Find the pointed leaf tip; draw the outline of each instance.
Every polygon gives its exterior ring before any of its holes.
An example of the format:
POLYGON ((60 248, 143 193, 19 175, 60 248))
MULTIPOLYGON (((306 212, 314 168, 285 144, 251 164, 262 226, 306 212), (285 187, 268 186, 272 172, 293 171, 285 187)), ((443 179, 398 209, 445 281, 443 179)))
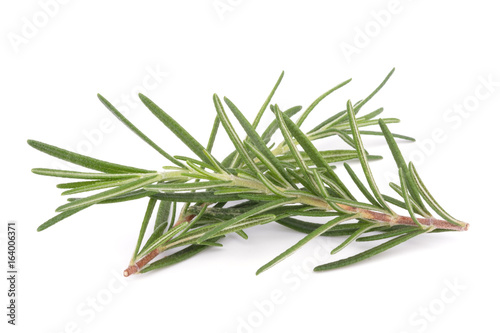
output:
POLYGON ((54 146, 35 140, 28 140, 28 144, 32 147, 44 153, 52 156, 83 167, 107 173, 150 173, 154 171, 131 167, 114 163, 108 162, 87 156, 76 153, 54 146))

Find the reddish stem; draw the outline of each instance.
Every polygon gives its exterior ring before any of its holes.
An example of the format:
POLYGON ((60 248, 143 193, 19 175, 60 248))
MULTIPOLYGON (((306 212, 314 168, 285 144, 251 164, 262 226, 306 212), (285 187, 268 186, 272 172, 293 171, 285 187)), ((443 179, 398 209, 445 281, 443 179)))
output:
MULTIPOLYGON (((417 226, 411 217, 403 216, 394 216, 387 214, 354 207, 346 205, 339 204, 340 207, 348 211, 359 213, 361 218, 375 221, 388 223, 390 225, 400 225, 417 226)), ((444 220, 435 219, 433 216, 429 218, 416 218, 423 225, 428 226, 432 226, 438 229, 442 229, 458 231, 464 231, 468 230, 469 224, 464 222, 464 225, 456 225, 444 220)), ((138 272, 160 253, 159 247, 149 253, 134 264, 128 267, 123 273, 125 277, 127 277, 138 272)), ((197 215, 189 215, 177 221, 176 225, 185 221, 190 221, 197 215)))
POLYGON ((152 251, 145 256, 134 264, 134 265, 129 266, 123 273, 124 276, 127 277, 138 272, 139 271, 160 253, 160 251, 157 247, 156 249, 152 251))
MULTIPOLYGON (((349 211, 361 213, 361 217, 366 219, 373 220, 380 222, 385 222, 391 225, 402 225, 417 226, 411 217, 403 216, 394 216, 387 214, 349 206, 340 204, 341 208, 349 211)), ((416 218, 422 225, 429 226, 433 226, 438 229, 442 229, 458 231, 464 231, 468 230, 469 224, 464 222, 464 225, 457 225, 444 220, 436 219, 433 217, 428 218, 416 218)))

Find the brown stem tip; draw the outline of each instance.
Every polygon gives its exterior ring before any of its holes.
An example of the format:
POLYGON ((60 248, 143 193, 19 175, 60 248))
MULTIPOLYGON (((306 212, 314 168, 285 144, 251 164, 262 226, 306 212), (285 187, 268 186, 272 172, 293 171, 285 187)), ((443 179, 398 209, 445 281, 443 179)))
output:
POLYGON ((127 277, 136 273, 139 271, 160 253, 160 250, 157 248, 146 255, 141 259, 134 264, 129 266, 123 273, 124 276, 127 277))
POLYGON ((134 266, 130 266, 125 270, 124 270, 123 274, 126 278, 127 277, 136 273, 139 271, 139 267, 138 269, 137 264, 132 265, 134 266))

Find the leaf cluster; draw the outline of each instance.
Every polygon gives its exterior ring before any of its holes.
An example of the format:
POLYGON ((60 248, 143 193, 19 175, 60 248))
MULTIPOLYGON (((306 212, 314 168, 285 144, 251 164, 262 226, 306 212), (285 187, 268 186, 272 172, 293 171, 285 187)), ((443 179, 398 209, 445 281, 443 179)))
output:
POLYGON ((427 189, 412 163, 406 164, 395 139, 414 141, 411 137, 390 132, 387 124, 400 122, 395 118, 380 118, 382 107, 360 116, 360 111, 386 83, 392 74, 393 69, 376 89, 365 98, 355 103, 347 101, 345 109, 331 115, 308 130, 302 129, 305 121, 323 99, 351 81, 347 80, 333 87, 313 101, 303 112, 299 105, 286 109, 270 102, 282 79, 282 74, 251 122, 229 98, 220 99, 215 93, 213 100, 216 113, 210 137, 206 145, 202 144, 168 114, 146 96, 139 94, 142 103, 192 152, 191 156, 172 156, 134 125, 107 100, 102 95, 97 96, 108 110, 150 147, 163 156, 170 163, 160 172, 138 168, 96 159, 33 140, 27 141, 32 147, 45 153, 91 170, 82 172, 37 168, 32 171, 37 174, 72 179, 57 186, 63 190, 62 195, 89 194, 84 197, 71 197, 55 210, 60 213, 39 226, 39 232, 80 211, 96 204, 108 204, 147 198, 147 204, 130 264, 135 266, 153 253, 171 252, 162 258, 139 267, 141 273, 171 265, 187 259, 210 247, 222 247, 221 240, 228 234, 235 233, 246 239, 245 229, 273 222, 306 234, 304 238, 281 253, 257 270, 257 275, 278 263, 318 236, 348 236, 330 252, 336 254, 354 241, 365 242, 386 241, 354 256, 318 266, 315 270, 320 271, 338 268, 366 259, 424 233, 453 230, 466 230, 468 225, 454 218, 441 207, 427 189), (361 137, 379 135, 385 138, 397 166, 400 180, 399 184, 391 183, 395 196, 381 193, 368 162, 382 158, 368 153, 361 137), (221 160, 213 156, 212 151, 220 126, 229 137, 235 150, 221 160), (340 149, 319 150, 314 142, 318 139, 338 137, 346 145, 340 149), (344 167, 350 177, 349 184, 354 184, 363 196, 361 200, 355 198, 346 182, 336 172, 337 167, 344 167), (273 112, 274 120, 260 131, 259 126, 264 112, 273 112), (360 163, 363 172, 359 176, 347 162, 360 163), (324 217, 325 223, 307 222, 308 217, 324 217), (154 216, 153 232, 145 239, 147 228, 154 216), (409 216, 399 216, 393 207, 406 210, 409 216), (444 220, 439 220, 432 216, 431 209, 444 220), (281 141, 274 142, 278 131, 281 141), (245 136, 238 135, 238 130, 244 130, 245 136), (378 129, 364 130, 375 125, 378 129))

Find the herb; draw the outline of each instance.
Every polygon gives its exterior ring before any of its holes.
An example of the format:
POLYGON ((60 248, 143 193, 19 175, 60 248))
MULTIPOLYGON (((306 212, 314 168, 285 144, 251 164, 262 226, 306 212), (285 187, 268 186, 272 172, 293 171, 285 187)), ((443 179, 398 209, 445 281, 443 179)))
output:
POLYGON ((31 146, 45 153, 98 172, 79 172, 39 168, 31 170, 36 174, 79 180, 57 185, 64 190, 63 195, 71 195, 98 190, 102 192, 81 198, 71 198, 56 210, 60 213, 39 226, 38 231, 43 230, 78 212, 95 204, 105 204, 149 198, 137 241, 129 267, 124 272, 125 276, 165 267, 187 259, 210 247, 223 245, 219 241, 228 234, 235 233, 246 239, 245 229, 274 222, 308 235, 257 270, 259 274, 286 258, 309 241, 318 236, 349 236, 331 252, 338 252, 354 241, 389 240, 357 255, 318 266, 313 270, 320 271, 338 268, 366 259, 424 233, 468 230, 468 224, 455 219, 438 204, 427 189, 412 163, 406 164, 395 139, 414 141, 411 137, 392 133, 386 124, 400 122, 393 118, 376 118, 384 111, 381 107, 361 117, 358 112, 383 86, 394 72, 394 68, 376 89, 364 99, 354 104, 347 100, 346 109, 331 116, 307 132, 302 129, 302 124, 322 99, 351 81, 345 81, 318 97, 294 122, 291 118, 302 109, 298 106, 282 111, 278 105, 269 103, 283 78, 282 74, 253 121, 249 121, 231 100, 224 98, 224 103, 246 133, 246 138, 239 137, 222 102, 217 95, 212 96, 216 112, 211 134, 206 147, 200 143, 185 129, 147 97, 141 94, 140 98, 148 109, 192 151, 196 157, 171 156, 136 127, 102 96, 98 95, 101 102, 126 126, 171 163, 159 172, 112 163, 85 156, 33 140, 27 141, 31 146), (367 153, 362 140, 362 135, 383 135, 397 164, 400 180, 399 184, 389 184, 398 197, 382 194, 371 172, 369 161, 381 158, 367 153), (347 162, 343 164, 352 181, 367 200, 358 201, 335 171, 334 163, 356 160, 362 165, 363 175, 357 175, 347 162), (236 149, 222 161, 210 154, 221 124, 236 149), (349 148, 319 151, 312 141, 333 136, 339 137, 349 148), (269 108, 276 117, 260 135, 257 129, 263 114, 269 108), (145 233, 157 205, 153 234, 144 242, 145 233), (309 216, 330 218, 328 222, 321 224, 304 221, 309 216), (277 130, 284 140, 276 145, 269 143, 277 130), (184 248, 153 262, 159 254, 180 247, 184 248), (390 205, 405 209, 409 216, 398 215, 390 205), (378 125, 381 131, 366 131, 359 128, 378 125), (438 219, 431 214, 428 207, 442 218, 438 219), (366 178, 367 187, 361 178, 366 178))

